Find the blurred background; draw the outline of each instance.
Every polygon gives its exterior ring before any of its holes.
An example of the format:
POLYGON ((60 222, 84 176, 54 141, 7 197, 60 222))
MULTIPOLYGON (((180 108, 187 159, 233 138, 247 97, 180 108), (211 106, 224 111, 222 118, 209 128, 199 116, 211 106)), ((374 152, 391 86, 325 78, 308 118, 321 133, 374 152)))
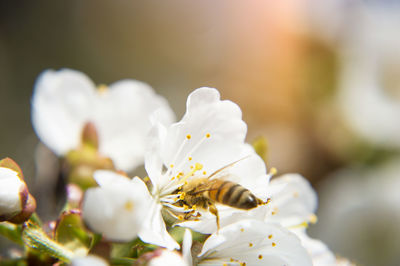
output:
MULTIPOLYGON (((37 148, 39 142, 32 128, 30 118, 30 99, 36 78, 46 68, 58 69, 66 67, 82 71, 99 84, 108 84, 124 78, 134 78, 148 83, 160 94, 168 99, 178 118, 184 113, 186 97, 193 89, 203 86, 217 87, 223 98, 237 102, 242 109, 244 119, 248 124, 248 142, 262 136, 268 140, 267 166, 278 168, 279 173, 296 172, 303 174, 312 184, 319 194, 320 204, 318 212, 319 222, 309 228, 311 236, 323 240, 337 255, 346 257, 360 265, 400 265, 400 92, 400 1, 318 0, 252 1, 152 1, 105 1, 42 1, 0 1, 0 110, 2 126, 0 132, 0 158, 11 157, 19 163, 23 170, 34 195, 54 188, 56 181, 35 179, 35 155, 50 153, 43 147, 37 148)), ((47 160, 56 170, 57 158, 47 160)), ((39 198, 39 210, 45 209, 42 204, 39 198)))

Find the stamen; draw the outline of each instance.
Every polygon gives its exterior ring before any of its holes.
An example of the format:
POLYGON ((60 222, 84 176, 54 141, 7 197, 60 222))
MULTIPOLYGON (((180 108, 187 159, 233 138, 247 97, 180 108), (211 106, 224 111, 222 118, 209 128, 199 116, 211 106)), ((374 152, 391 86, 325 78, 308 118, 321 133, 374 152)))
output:
POLYGON ((191 176, 193 176, 195 172, 201 170, 203 167, 203 165, 199 163, 196 163, 194 167, 191 168, 193 168, 192 171, 191 171, 182 178, 180 179, 180 183, 185 183, 187 179, 191 176))
POLYGON ((310 216, 310 223, 314 224, 318 221, 318 217, 314 214, 313 214, 311 215, 310 216))
POLYGON ((127 201, 124 205, 125 210, 130 211, 132 211, 133 207, 133 202, 131 201, 127 201))
POLYGON ((277 173, 277 169, 274 167, 273 166, 270 170, 269 174, 272 175, 276 175, 277 173))

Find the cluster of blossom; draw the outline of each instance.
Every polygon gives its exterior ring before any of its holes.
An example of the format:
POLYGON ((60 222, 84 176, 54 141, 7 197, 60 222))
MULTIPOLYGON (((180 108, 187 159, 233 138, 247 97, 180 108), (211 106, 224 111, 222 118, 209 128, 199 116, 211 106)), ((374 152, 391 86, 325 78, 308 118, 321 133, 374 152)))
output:
MULTIPOLYGON (((32 100, 32 122, 39 139, 69 166, 64 174, 67 178, 68 194, 65 210, 56 224, 41 225, 45 230, 40 229, 32 218, 28 219, 34 208, 16 223, 24 222, 22 241, 31 250, 47 251, 50 258, 75 265, 107 265, 116 261, 139 265, 348 265, 350 262, 338 260, 322 242, 308 237, 306 231, 308 224, 316 222, 317 197, 307 180, 298 174, 288 174, 270 179, 277 172, 272 168, 268 173, 263 160, 245 140, 247 127, 243 120, 240 108, 233 102, 221 99, 218 90, 211 88, 198 88, 188 96, 186 112, 180 122, 175 122, 175 117, 166 100, 157 94, 146 84, 133 80, 123 80, 108 86, 97 86, 85 75, 76 71, 65 69, 58 71, 46 71, 38 78, 32 100), (234 208, 223 199, 237 193, 236 202, 245 194, 255 198, 259 201, 254 208, 242 209, 234 208), (181 188, 200 179, 203 190, 191 194, 191 204, 185 198, 190 193, 181 188), (131 171, 143 163, 148 177, 129 177, 124 171, 131 171), (230 191, 221 187, 208 188, 207 183, 217 179, 232 185, 230 191), (73 238, 75 231, 67 231, 76 226, 91 242, 83 245, 80 237, 73 238), (114 243, 111 253, 99 252, 97 246, 114 243), (127 246, 130 252, 118 257, 117 246, 127 246), (39 233, 53 229, 54 237, 39 233), (73 232, 65 237, 64 231, 73 232), (78 241, 81 245, 69 245, 78 241), (99 255, 110 259, 104 261, 99 255), (238 186, 242 191, 234 192, 238 186)), ((7 165, 0 166, 0 216, 3 221, 14 222, 16 216, 22 213, 30 198, 20 173, 7 165)))

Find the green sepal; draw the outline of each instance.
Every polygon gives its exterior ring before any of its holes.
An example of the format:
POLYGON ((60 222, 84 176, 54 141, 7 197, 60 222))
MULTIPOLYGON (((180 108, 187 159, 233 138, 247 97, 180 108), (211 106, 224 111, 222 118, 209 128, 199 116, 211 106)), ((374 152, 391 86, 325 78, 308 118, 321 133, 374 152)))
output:
POLYGON ((40 226, 31 221, 24 222, 24 226, 22 234, 22 239, 25 245, 29 248, 31 248, 37 251, 41 254, 44 253, 63 262, 68 263, 71 261, 75 254, 70 250, 62 245, 49 238, 40 226))
POLYGON ((16 259, 1 259, 0 261, 0 265, 3 266, 27 266, 28 264, 24 258, 20 258, 16 259))
POLYGON ((66 248, 72 251, 75 255, 80 256, 84 256, 88 253, 93 237, 90 233, 86 230, 82 221, 81 212, 75 209, 62 213, 56 225, 54 237, 55 241, 62 245, 66 248))
POLYGON ((0 235, 2 235, 12 241, 20 245, 22 245, 24 244, 22 238, 22 226, 20 225, 16 225, 11 223, 5 222, 1 222, 0 225, 0 235))
POLYGON ((152 251, 158 248, 158 246, 150 244, 145 243, 138 238, 136 238, 136 239, 130 242, 126 243, 113 243, 112 245, 111 258, 115 259, 122 258, 137 258, 142 254, 147 252, 152 251))
POLYGON ((114 265, 117 266, 129 266, 134 265, 137 260, 138 259, 129 258, 125 257, 121 257, 119 258, 113 258, 110 260, 110 264, 114 266, 114 265))

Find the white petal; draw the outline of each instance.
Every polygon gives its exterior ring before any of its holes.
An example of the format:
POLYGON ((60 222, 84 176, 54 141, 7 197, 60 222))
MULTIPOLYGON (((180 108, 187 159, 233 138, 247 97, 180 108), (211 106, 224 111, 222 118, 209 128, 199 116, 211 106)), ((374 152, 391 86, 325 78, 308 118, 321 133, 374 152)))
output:
POLYGON ((241 158, 241 147, 236 144, 243 144, 247 128, 245 123, 242 121, 240 108, 235 104, 229 101, 220 101, 218 90, 206 88, 196 89, 189 97, 187 105, 187 111, 182 120, 169 128, 165 139, 160 141, 161 145, 161 156, 165 165, 168 167, 173 163, 178 171, 190 171, 190 166, 197 162, 204 165, 204 171, 211 173, 220 168, 232 162, 241 158), (188 160, 190 156, 193 160, 188 160))
POLYGON ((108 171, 100 171, 96 172, 96 181, 100 180, 101 187, 88 189, 85 194, 83 205, 83 218, 92 230, 103 234, 107 239, 118 241, 129 241, 136 237, 142 225, 142 219, 148 214, 151 202, 149 200, 151 197, 143 181, 138 178, 131 180, 123 176, 118 175, 108 171))
POLYGON ((73 259, 71 263, 71 266, 105 266, 109 265, 105 260, 97 256, 91 255, 89 255, 85 257, 81 257, 73 259))
POLYGON ((191 252, 192 242, 192 235, 189 229, 186 229, 184 235, 182 245, 182 254, 184 259, 188 265, 193 265, 193 261, 191 252))
POLYGON ((19 213, 22 209, 22 203, 20 194, 27 185, 18 177, 18 173, 8 168, 0 167, 0 217, 12 216, 19 213))
POLYGON ((192 265, 187 263, 181 255, 177 252, 176 251, 162 250, 160 255, 155 257, 149 261, 148 266, 185 266, 192 265))
POLYGON ((36 83, 32 99, 32 124, 40 140, 58 155, 62 155, 74 148, 79 144, 81 131, 84 123, 89 119, 91 111, 93 107, 94 93, 94 83, 84 74, 77 71, 66 69, 58 71, 48 70, 40 75, 36 83))
POLYGON ((160 186, 162 182, 161 177, 162 177, 163 163, 160 154, 161 141, 165 139, 166 129, 161 123, 155 122, 154 121, 154 125, 150 131, 148 140, 147 145, 147 151, 145 154, 145 168, 148 175, 153 185, 158 185, 160 186))
POLYGON ((317 195, 307 180, 300 175, 296 174, 287 174, 271 180, 270 184, 270 188, 278 193, 271 195, 271 201, 269 205, 274 214, 265 218, 270 221, 274 221, 279 222, 286 227, 300 224, 306 222, 314 221, 316 217, 314 214, 317 207, 317 195), (281 189, 273 189, 277 187, 281 189))
POLYGON ((139 231, 139 236, 141 240, 147 243, 153 244, 167 248, 171 250, 174 249, 178 249, 179 247, 178 243, 171 237, 166 229, 165 223, 161 215, 162 206, 154 200, 152 200, 148 215, 147 214, 143 220, 143 225, 140 232, 139 231))
POLYGON ((334 255, 324 243, 319 240, 313 239, 309 237, 306 233, 304 228, 302 229, 290 230, 293 232, 299 237, 301 241, 303 246, 304 246, 311 257, 313 262, 313 266, 335 266, 337 265, 335 256, 334 255))
POLYGON ((207 239, 199 256, 201 261, 198 265, 220 265, 224 263, 231 264, 232 260, 246 263, 246 265, 311 265, 311 259, 297 237, 282 227, 256 220, 243 220, 222 228, 219 232, 212 235, 207 239))

